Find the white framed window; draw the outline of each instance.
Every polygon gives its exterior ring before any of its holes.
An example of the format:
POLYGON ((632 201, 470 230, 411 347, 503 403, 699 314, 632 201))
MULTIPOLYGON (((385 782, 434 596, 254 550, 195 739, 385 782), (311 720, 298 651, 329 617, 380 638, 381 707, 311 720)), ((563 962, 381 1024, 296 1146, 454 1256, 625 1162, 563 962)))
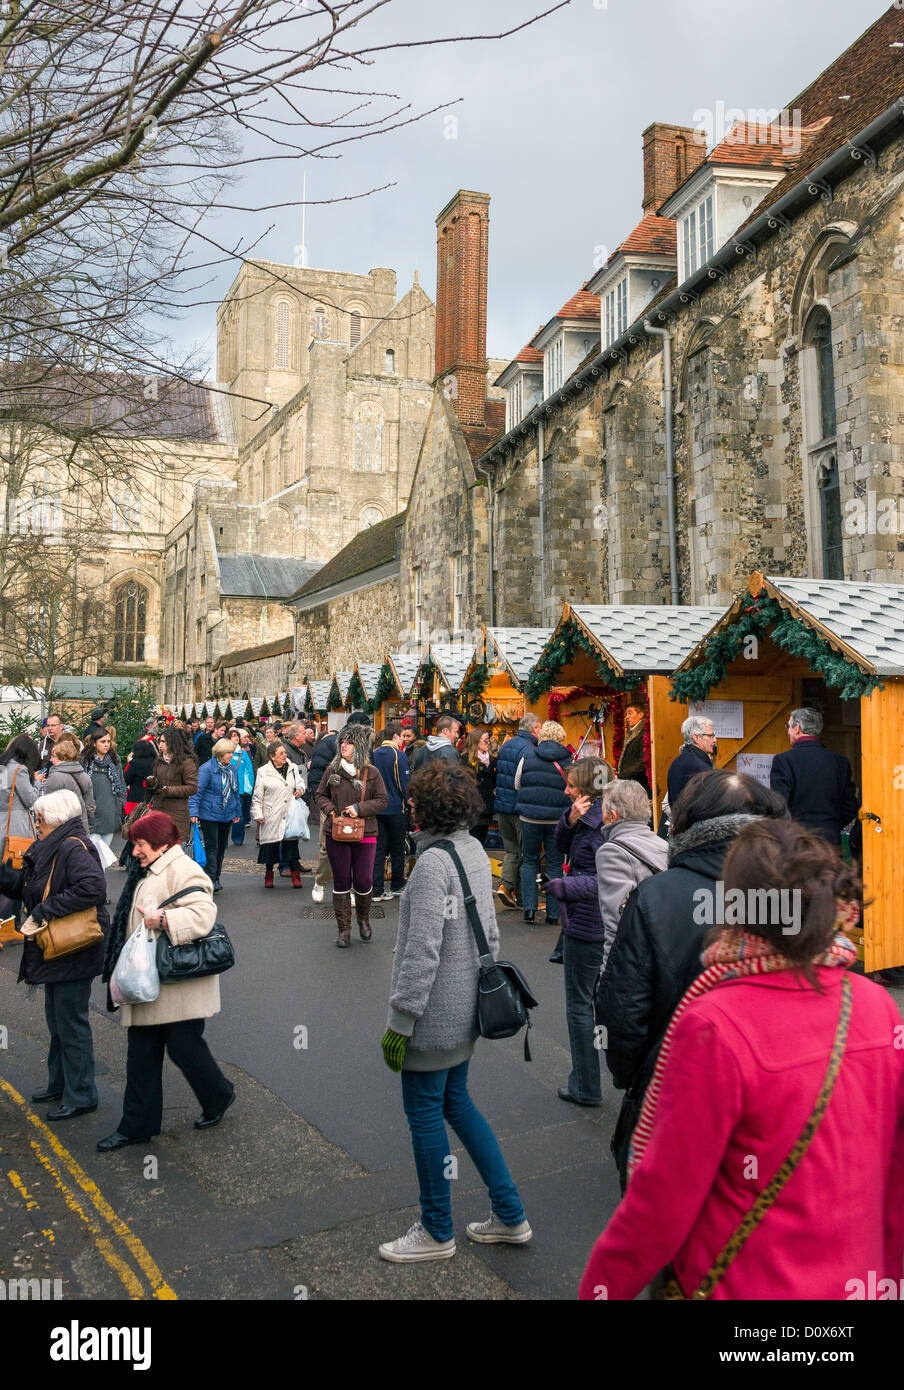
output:
POLYGON ((628 278, 626 274, 605 296, 605 327, 606 345, 613 343, 628 328, 628 278))
POLYGON ((523 412, 523 382, 520 375, 516 382, 508 388, 507 399, 507 416, 506 427, 508 431, 520 422, 523 412))
POLYGON ((714 253, 714 215, 713 194, 711 193, 686 215, 681 224, 681 257, 680 280, 684 280, 694 273, 710 259, 714 253))
POLYGON ((452 567, 452 593, 453 597, 452 612, 452 629, 454 634, 460 632, 463 624, 463 555, 460 551, 451 555, 452 567))
POLYGON ((560 333, 553 343, 544 351, 544 395, 548 397, 561 387, 564 377, 564 333, 560 333))
POLYGON ((138 493, 129 488, 120 488, 114 495, 112 499, 112 522, 111 529, 115 532, 125 532, 140 530, 141 517, 140 499, 138 493))

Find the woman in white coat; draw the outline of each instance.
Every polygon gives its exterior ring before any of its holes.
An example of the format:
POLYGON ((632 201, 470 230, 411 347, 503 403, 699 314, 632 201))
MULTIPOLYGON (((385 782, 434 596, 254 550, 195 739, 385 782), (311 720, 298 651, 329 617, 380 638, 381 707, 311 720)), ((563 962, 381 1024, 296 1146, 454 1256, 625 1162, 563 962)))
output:
MULTIPOLYGON (((127 1069, 122 1118, 116 1131, 98 1142, 98 1151, 109 1152, 129 1144, 145 1142, 160 1133, 162 1122, 162 1072, 165 1051, 185 1076, 203 1108, 194 1128, 205 1129, 217 1125, 235 1098, 234 1087, 219 1068, 203 1038, 204 1020, 220 1012, 219 976, 208 976, 175 983, 162 982, 155 1002, 120 1006, 121 1023, 128 1031, 127 1069)), ((150 812, 128 828, 136 867, 123 890, 123 904, 117 903, 103 975, 108 981, 124 943, 142 923, 153 932, 165 931, 175 946, 208 935, 216 921, 211 878, 181 850, 181 833, 174 820, 163 812, 150 812), (194 890, 161 911, 161 905, 177 893, 188 888, 194 890)))
POLYGON ((273 742, 268 747, 268 762, 257 771, 251 803, 251 816, 257 822, 259 843, 258 863, 265 866, 264 886, 271 889, 274 885, 274 869, 277 864, 285 864, 290 868, 293 887, 299 890, 302 886, 298 837, 285 838, 289 813, 293 803, 301 801, 307 788, 306 767, 289 762, 286 749, 281 742, 273 742))

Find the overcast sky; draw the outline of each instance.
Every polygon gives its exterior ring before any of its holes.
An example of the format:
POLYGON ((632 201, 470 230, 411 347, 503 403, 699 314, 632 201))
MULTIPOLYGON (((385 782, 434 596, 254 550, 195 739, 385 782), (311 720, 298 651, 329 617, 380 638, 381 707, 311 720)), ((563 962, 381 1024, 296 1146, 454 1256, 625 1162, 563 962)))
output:
MULTIPOLYGON (((278 171, 272 164, 245 172, 226 200, 255 207, 298 196, 306 167, 308 201, 331 198, 390 183, 395 186, 361 201, 308 208, 306 241, 308 265, 363 273, 377 265, 396 269, 400 294, 409 288, 416 267, 429 294, 435 291, 435 215, 461 186, 491 194, 488 355, 511 358, 592 272, 599 247, 615 248, 640 219, 642 192, 642 129, 655 120, 691 125, 700 110, 780 108, 804 88, 881 14, 885 6, 858 0, 759 0, 755 7, 734 8, 717 0, 572 0, 568 6, 511 39, 409 50, 385 56, 365 72, 367 85, 396 92, 416 109, 461 99, 450 111, 372 140, 348 144, 341 160, 296 159, 278 171)), ((500 31, 546 8, 529 0, 459 0, 452 6, 432 0, 395 0, 364 32, 374 41, 500 31)), ((216 238, 231 243, 263 237, 255 255, 291 265, 301 240, 299 211, 222 214, 215 225, 216 238)), ((208 351, 213 365, 215 315, 212 307, 195 309, 181 336, 208 351)), ((222 297, 238 266, 232 265, 206 291, 214 301, 222 297)))

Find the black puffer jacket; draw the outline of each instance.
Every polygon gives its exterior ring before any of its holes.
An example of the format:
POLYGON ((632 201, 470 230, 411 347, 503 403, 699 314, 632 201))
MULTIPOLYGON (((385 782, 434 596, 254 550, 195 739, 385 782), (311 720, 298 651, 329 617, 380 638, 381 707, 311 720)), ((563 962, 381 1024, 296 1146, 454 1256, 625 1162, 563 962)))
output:
POLYGON ((325 735, 313 745, 308 772, 308 800, 310 805, 314 806, 314 799, 319 788, 324 772, 337 753, 337 734, 333 732, 325 735))
POLYGON ((133 744, 128 765, 124 768, 124 777, 128 790, 130 800, 141 801, 145 799, 144 781, 152 775, 158 755, 158 748, 154 741, 141 737, 133 744))
MULTIPOLYGON (((26 853, 15 884, 7 877, 3 890, 11 897, 20 898, 28 913, 41 899, 52 869, 50 892, 42 905, 46 916, 52 918, 61 917, 85 908, 96 907, 99 922, 106 935, 109 929, 109 920, 104 903, 107 895, 106 881, 95 846, 85 837, 80 817, 75 817, 54 829, 44 840, 36 840, 26 853)), ((25 938, 18 979, 33 984, 59 983, 93 978, 102 971, 105 952, 104 941, 58 960, 46 962, 40 949, 32 939, 25 938)))

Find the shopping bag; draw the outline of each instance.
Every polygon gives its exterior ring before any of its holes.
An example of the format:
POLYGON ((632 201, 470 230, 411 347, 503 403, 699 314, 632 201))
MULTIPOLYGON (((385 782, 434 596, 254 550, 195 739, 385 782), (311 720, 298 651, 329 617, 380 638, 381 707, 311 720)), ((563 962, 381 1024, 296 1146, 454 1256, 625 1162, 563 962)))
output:
POLYGON ((192 825, 192 856, 196 864, 202 868, 206 866, 206 855, 200 828, 198 824, 192 825))
POLYGON ((121 952, 114 969, 111 984, 111 993, 115 1001, 129 1004, 150 1003, 155 1001, 159 995, 160 981, 156 961, 156 943, 149 929, 142 923, 127 940, 121 952))
POLYGON ((296 839, 309 839, 309 810, 303 798, 293 798, 290 804, 283 838, 287 840, 296 839))
POLYGON ((117 856, 99 835, 92 833, 89 838, 97 850, 101 863, 102 868, 105 870, 118 862, 117 856))

